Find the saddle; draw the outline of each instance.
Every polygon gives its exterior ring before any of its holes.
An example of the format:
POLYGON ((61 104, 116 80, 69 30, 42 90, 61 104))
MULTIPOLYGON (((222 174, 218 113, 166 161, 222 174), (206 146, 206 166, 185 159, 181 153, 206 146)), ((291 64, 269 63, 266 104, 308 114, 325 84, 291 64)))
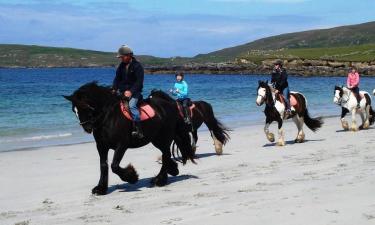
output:
MULTIPOLYGON (((296 108, 298 104, 297 100, 293 94, 290 94, 290 100, 289 98, 290 104, 290 106, 296 108)), ((281 94, 279 93, 278 95, 277 93, 276 100, 278 100, 284 104, 285 106, 285 97, 281 94)))
MULTIPOLYGON (((182 118, 184 117, 183 108, 184 107, 180 104, 181 103, 177 101, 177 106, 179 113, 182 118)), ((195 108, 195 104, 193 104, 190 100, 189 102, 189 111, 191 119, 193 116, 193 109, 195 108)))
MULTIPOLYGON (((150 119, 154 117, 155 116, 155 112, 154 110, 148 103, 144 102, 139 102, 141 103, 137 104, 140 115, 140 120, 142 121, 150 119)), ((120 107, 121 111, 126 118, 132 121, 133 121, 129 107, 127 103, 123 101, 120 102, 120 107)))

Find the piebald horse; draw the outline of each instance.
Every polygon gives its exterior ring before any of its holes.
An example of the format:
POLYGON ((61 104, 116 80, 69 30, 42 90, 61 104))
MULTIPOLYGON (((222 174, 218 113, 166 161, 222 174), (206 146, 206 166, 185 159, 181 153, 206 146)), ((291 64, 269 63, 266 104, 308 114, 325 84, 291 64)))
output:
POLYGON ((360 102, 360 108, 357 108, 357 100, 355 96, 349 88, 343 87, 335 86, 334 91, 334 97, 333 102, 338 105, 342 107, 341 119, 341 123, 344 130, 349 130, 349 126, 347 121, 345 119, 345 115, 350 111, 352 118, 352 122, 350 130, 354 131, 358 131, 358 129, 366 129, 374 123, 374 112, 371 106, 371 97, 369 93, 364 91, 359 91, 362 98, 360 102), (361 117, 362 121, 362 125, 358 128, 356 122, 356 116, 357 112, 361 117))
POLYGON ((272 122, 275 121, 278 123, 278 139, 277 146, 285 146, 284 133, 282 126, 284 119, 287 119, 292 118, 296 125, 298 129, 297 136, 294 143, 300 143, 304 142, 305 136, 303 129, 303 125, 304 123, 314 132, 318 130, 322 126, 323 122, 321 117, 315 118, 311 118, 308 112, 306 99, 301 93, 295 92, 291 92, 290 94, 292 114, 287 118, 284 117, 285 109, 285 105, 283 99, 281 95, 275 93, 273 89, 268 83, 269 82, 259 81, 259 85, 257 89, 257 96, 256 103, 259 107, 264 103, 266 104, 264 112, 266 116, 266 123, 264 129, 267 139, 271 142, 275 142, 274 134, 269 131, 269 127, 272 122))

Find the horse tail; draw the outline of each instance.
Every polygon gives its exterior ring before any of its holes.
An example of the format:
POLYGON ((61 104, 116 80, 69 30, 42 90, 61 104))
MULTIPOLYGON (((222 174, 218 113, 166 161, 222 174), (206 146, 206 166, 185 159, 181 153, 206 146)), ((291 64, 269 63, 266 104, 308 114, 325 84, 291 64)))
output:
POLYGON ((181 163, 186 164, 187 160, 189 160, 195 164, 196 163, 194 159, 195 158, 195 154, 192 147, 191 143, 191 139, 188 131, 185 125, 183 124, 179 124, 178 126, 177 124, 177 129, 173 144, 172 145, 172 155, 175 160, 178 161, 183 162, 181 163), (175 155, 176 150, 177 151, 177 155, 179 150, 181 154, 182 161, 177 159, 175 155), (175 148, 174 143, 176 144, 177 148, 175 148))
POLYGON ((228 142, 230 138, 229 133, 230 129, 225 126, 215 117, 212 106, 209 103, 202 101, 198 102, 196 102, 198 109, 202 115, 203 119, 204 122, 209 129, 212 133, 211 134, 215 141, 215 137, 221 144, 225 145, 228 142))
MULTIPOLYGON (((371 98, 369 94, 367 93, 364 94, 364 95, 366 99, 366 104, 369 105, 369 121, 370 125, 374 124, 375 120, 375 112, 374 112, 372 107, 371 104, 371 98)), ((375 89, 374 90, 375 92, 375 89)))
POLYGON ((375 120, 375 112, 372 107, 371 104, 369 110, 370 115, 369 119, 370 125, 374 124, 375 120))
POLYGON ((322 117, 312 118, 309 113, 308 111, 306 98, 300 93, 295 93, 296 95, 294 96, 298 98, 296 99, 300 99, 301 106, 303 114, 304 119, 304 123, 306 124, 308 128, 314 132, 316 132, 322 126, 323 122, 322 117))
POLYGON ((304 121, 308 128, 314 132, 316 132, 322 126, 323 122, 322 117, 312 118, 310 116, 308 112, 307 107, 304 114, 304 121))

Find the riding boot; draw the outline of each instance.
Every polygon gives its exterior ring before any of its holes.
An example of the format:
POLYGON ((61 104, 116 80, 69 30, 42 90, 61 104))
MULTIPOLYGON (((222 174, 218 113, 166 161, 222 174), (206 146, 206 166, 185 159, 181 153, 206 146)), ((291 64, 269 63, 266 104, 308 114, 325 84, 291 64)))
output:
POLYGON ((144 137, 140 124, 140 122, 134 122, 133 120, 133 127, 132 136, 140 139, 144 137))
POLYGON ((191 122, 189 112, 189 108, 188 110, 185 106, 184 111, 184 121, 186 124, 190 124, 191 122))

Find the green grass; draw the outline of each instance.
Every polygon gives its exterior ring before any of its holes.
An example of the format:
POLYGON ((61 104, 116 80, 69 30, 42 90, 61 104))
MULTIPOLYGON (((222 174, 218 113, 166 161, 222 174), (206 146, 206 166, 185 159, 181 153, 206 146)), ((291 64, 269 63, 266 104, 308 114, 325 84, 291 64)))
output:
POLYGON ((356 61, 360 62, 367 61, 375 61, 375 44, 369 44, 367 45, 361 45, 344 47, 322 48, 303 48, 293 49, 269 50, 263 50, 265 51, 258 50, 250 51, 245 54, 240 55, 239 58, 243 58, 257 63, 265 59, 272 59, 276 58, 289 59, 301 59, 324 60, 347 61, 356 61))

